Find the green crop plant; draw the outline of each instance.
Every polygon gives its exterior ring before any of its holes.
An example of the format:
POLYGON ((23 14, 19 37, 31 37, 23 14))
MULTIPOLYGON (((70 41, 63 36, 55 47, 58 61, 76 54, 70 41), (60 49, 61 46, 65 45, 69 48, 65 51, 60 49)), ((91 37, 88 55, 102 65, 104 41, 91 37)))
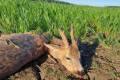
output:
POLYGON ((72 24, 75 30, 75 36, 78 37, 79 37, 84 40, 87 36, 89 34, 95 35, 100 41, 106 44, 111 45, 114 43, 118 43, 119 39, 120 31, 120 8, 118 7, 97 7, 83 6, 68 4, 51 3, 42 1, 40 0, 0 0, 0 30, 4 33, 21 33, 31 31, 45 32, 48 31, 52 33, 50 34, 57 35, 58 35, 58 28, 61 28, 65 30, 66 34, 69 34, 68 28, 69 29, 72 24))

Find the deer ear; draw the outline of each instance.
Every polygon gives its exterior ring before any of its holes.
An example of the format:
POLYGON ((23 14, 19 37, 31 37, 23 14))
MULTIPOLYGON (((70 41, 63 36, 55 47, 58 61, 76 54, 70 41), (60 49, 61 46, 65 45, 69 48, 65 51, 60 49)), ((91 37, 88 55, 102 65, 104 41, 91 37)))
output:
POLYGON ((57 47, 56 47, 53 45, 44 43, 45 46, 50 50, 55 51, 53 50, 58 50, 57 47))
POLYGON ((56 47, 53 45, 44 43, 44 44, 50 51, 50 53, 49 54, 56 59, 59 58, 58 54, 55 54, 59 52, 60 52, 58 47, 56 47))

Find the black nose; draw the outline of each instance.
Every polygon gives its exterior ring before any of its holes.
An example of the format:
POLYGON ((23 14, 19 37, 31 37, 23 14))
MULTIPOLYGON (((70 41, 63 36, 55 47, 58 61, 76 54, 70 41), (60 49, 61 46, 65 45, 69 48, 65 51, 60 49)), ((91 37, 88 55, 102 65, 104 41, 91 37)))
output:
POLYGON ((77 74, 80 75, 84 75, 85 73, 85 71, 83 70, 81 71, 77 71, 77 74))

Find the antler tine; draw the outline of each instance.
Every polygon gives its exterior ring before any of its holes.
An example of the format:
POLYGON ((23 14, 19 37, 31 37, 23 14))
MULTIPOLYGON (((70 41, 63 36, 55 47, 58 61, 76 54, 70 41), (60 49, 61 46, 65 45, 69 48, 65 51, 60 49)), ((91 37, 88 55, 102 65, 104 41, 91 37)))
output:
POLYGON ((65 31, 63 31, 59 29, 60 36, 61 36, 64 44, 67 49, 69 46, 69 44, 64 32, 65 31))
POLYGON ((71 31, 70 34, 72 42, 73 45, 75 43, 74 34, 73 27, 71 27, 71 31))

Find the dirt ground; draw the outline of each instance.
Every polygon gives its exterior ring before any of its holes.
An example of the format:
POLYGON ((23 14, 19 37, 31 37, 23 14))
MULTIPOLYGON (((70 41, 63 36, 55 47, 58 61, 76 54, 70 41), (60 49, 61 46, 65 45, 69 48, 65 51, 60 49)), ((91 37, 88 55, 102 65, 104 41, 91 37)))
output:
MULTIPOLYGON (((91 44, 83 43, 79 45, 78 45, 80 49, 81 55, 81 62, 86 71, 86 75, 84 76, 84 80, 120 80, 120 46, 114 46, 107 48, 106 48, 99 44, 91 44)), ((28 64, 21 69, 21 70, 5 79, 6 80, 81 80, 76 78, 67 71, 64 68, 60 63, 58 63, 48 56, 44 55, 38 59, 28 64)))

